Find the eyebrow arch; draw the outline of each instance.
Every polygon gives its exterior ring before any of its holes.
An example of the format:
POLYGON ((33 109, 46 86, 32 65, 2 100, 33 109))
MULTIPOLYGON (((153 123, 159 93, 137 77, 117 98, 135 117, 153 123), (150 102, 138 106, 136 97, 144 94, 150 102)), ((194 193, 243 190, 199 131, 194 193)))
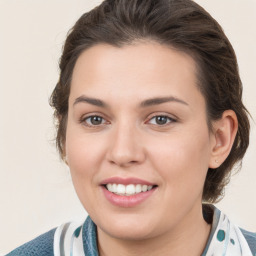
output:
MULTIPOLYGON (((148 99, 140 103, 140 107, 148 107, 150 106, 157 105, 169 102, 177 102, 186 105, 188 105, 189 104, 182 100, 172 96, 168 96, 170 97, 158 97, 150 99, 148 99)), ((99 99, 88 97, 83 95, 77 98, 76 99, 73 105, 73 106, 79 103, 88 103, 92 105, 104 108, 108 108, 109 107, 106 103, 99 99)))
POLYGON ((73 106, 79 103, 88 103, 92 105, 104 108, 106 108, 109 106, 101 100, 93 98, 91 98, 83 95, 77 98, 76 99, 73 105, 73 106))
POLYGON ((172 96, 168 96, 170 97, 160 97, 144 100, 146 101, 141 102, 140 106, 143 107, 147 107, 160 104, 168 102, 175 102, 183 104, 188 106, 189 104, 182 100, 172 96))

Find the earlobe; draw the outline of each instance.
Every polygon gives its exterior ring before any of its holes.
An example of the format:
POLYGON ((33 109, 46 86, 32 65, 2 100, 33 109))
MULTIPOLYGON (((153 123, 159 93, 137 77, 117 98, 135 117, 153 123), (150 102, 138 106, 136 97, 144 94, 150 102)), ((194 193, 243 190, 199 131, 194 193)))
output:
POLYGON ((225 160, 228 156, 231 150, 237 133, 238 125, 237 117, 234 111, 232 110, 226 110, 225 112, 224 110, 222 117, 218 120, 214 122, 213 127, 214 127, 213 136, 214 136, 209 167, 210 168, 214 169, 219 167, 225 160))

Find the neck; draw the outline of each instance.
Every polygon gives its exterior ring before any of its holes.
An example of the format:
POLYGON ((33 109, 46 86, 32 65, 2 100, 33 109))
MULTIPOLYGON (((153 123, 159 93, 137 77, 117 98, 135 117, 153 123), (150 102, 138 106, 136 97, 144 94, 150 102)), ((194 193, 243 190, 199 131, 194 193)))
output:
POLYGON ((99 256, 117 256, 121 255, 126 256, 132 256, 139 255, 143 256, 154 255, 182 256, 184 255, 197 256, 202 254, 208 239, 210 233, 211 225, 205 222, 202 213, 202 207, 199 215, 198 211, 189 216, 181 223, 171 230, 159 236, 153 237, 147 239, 135 240, 126 240, 113 237, 98 228, 98 240, 99 256))

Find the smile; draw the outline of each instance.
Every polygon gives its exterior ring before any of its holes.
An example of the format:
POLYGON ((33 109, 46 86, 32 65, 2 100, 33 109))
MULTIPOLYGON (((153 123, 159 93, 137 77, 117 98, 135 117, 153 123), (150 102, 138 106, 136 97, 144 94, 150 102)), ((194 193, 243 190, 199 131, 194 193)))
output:
POLYGON ((105 186, 107 190, 115 194, 125 196, 131 196, 136 194, 141 193, 152 190, 154 186, 153 185, 139 184, 130 184, 126 185, 122 184, 113 184, 109 183, 105 185, 105 186))
POLYGON ((143 180, 136 177, 111 177, 101 181, 100 186, 102 190, 103 194, 108 201, 112 204, 119 207, 134 207, 142 203, 155 194, 158 189, 158 185, 157 185, 146 180, 143 180))

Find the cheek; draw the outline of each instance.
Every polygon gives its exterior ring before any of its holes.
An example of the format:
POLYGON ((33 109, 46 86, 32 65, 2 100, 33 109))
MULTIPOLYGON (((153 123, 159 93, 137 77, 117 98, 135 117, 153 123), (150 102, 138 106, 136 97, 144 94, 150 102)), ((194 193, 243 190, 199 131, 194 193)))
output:
POLYGON ((98 148, 96 143, 91 143, 91 141, 84 138, 77 133, 73 130, 72 132, 67 131, 66 144, 66 150, 67 158, 73 183, 78 196, 83 205, 87 204, 88 198, 84 195, 90 195, 90 190, 95 182, 94 178, 98 168, 97 164, 99 156, 98 148))
POLYGON ((94 166, 94 170, 97 166, 97 164, 103 155, 103 146, 98 143, 98 139, 93 136, 82 134, 74 129, 71 128, 69 132, 69 130, 67 130, 66 144, 66 152, 70 168, 72 166, 71 170, 86 172, 89 168, 92 172, 92 166, 94 166))
POLYGON ((192 187, 198 185, 202 186, 204 182, 205 176, 208 169, 209 155, 209 148, 210 148, 208 132, 201 131, 201 133, 196 133, 191 129, 189 133, 176 134, 162 141, 155 142, 152 148, 151 152, 151 156, 152 162, 159 173, 163 177, 175 186, 180 186, 180 184, 185 184, 192 187), (195 136, 195 134, 200 134, 200 136, 195 136))
POLYGON ((86 210, 93 208, 91 200, 93 197, 93 189, 96 183, 95 180, 95 176, 97 173, 98 166, 97 166, 99 155, 98 148, 96 143, 92 143, 88 138, 86 139, 73 129, 72 131, 67 130, 66 143, 66 153, 72 179, 73 184, 79 199, 84 207, 86 206, 86 210))

